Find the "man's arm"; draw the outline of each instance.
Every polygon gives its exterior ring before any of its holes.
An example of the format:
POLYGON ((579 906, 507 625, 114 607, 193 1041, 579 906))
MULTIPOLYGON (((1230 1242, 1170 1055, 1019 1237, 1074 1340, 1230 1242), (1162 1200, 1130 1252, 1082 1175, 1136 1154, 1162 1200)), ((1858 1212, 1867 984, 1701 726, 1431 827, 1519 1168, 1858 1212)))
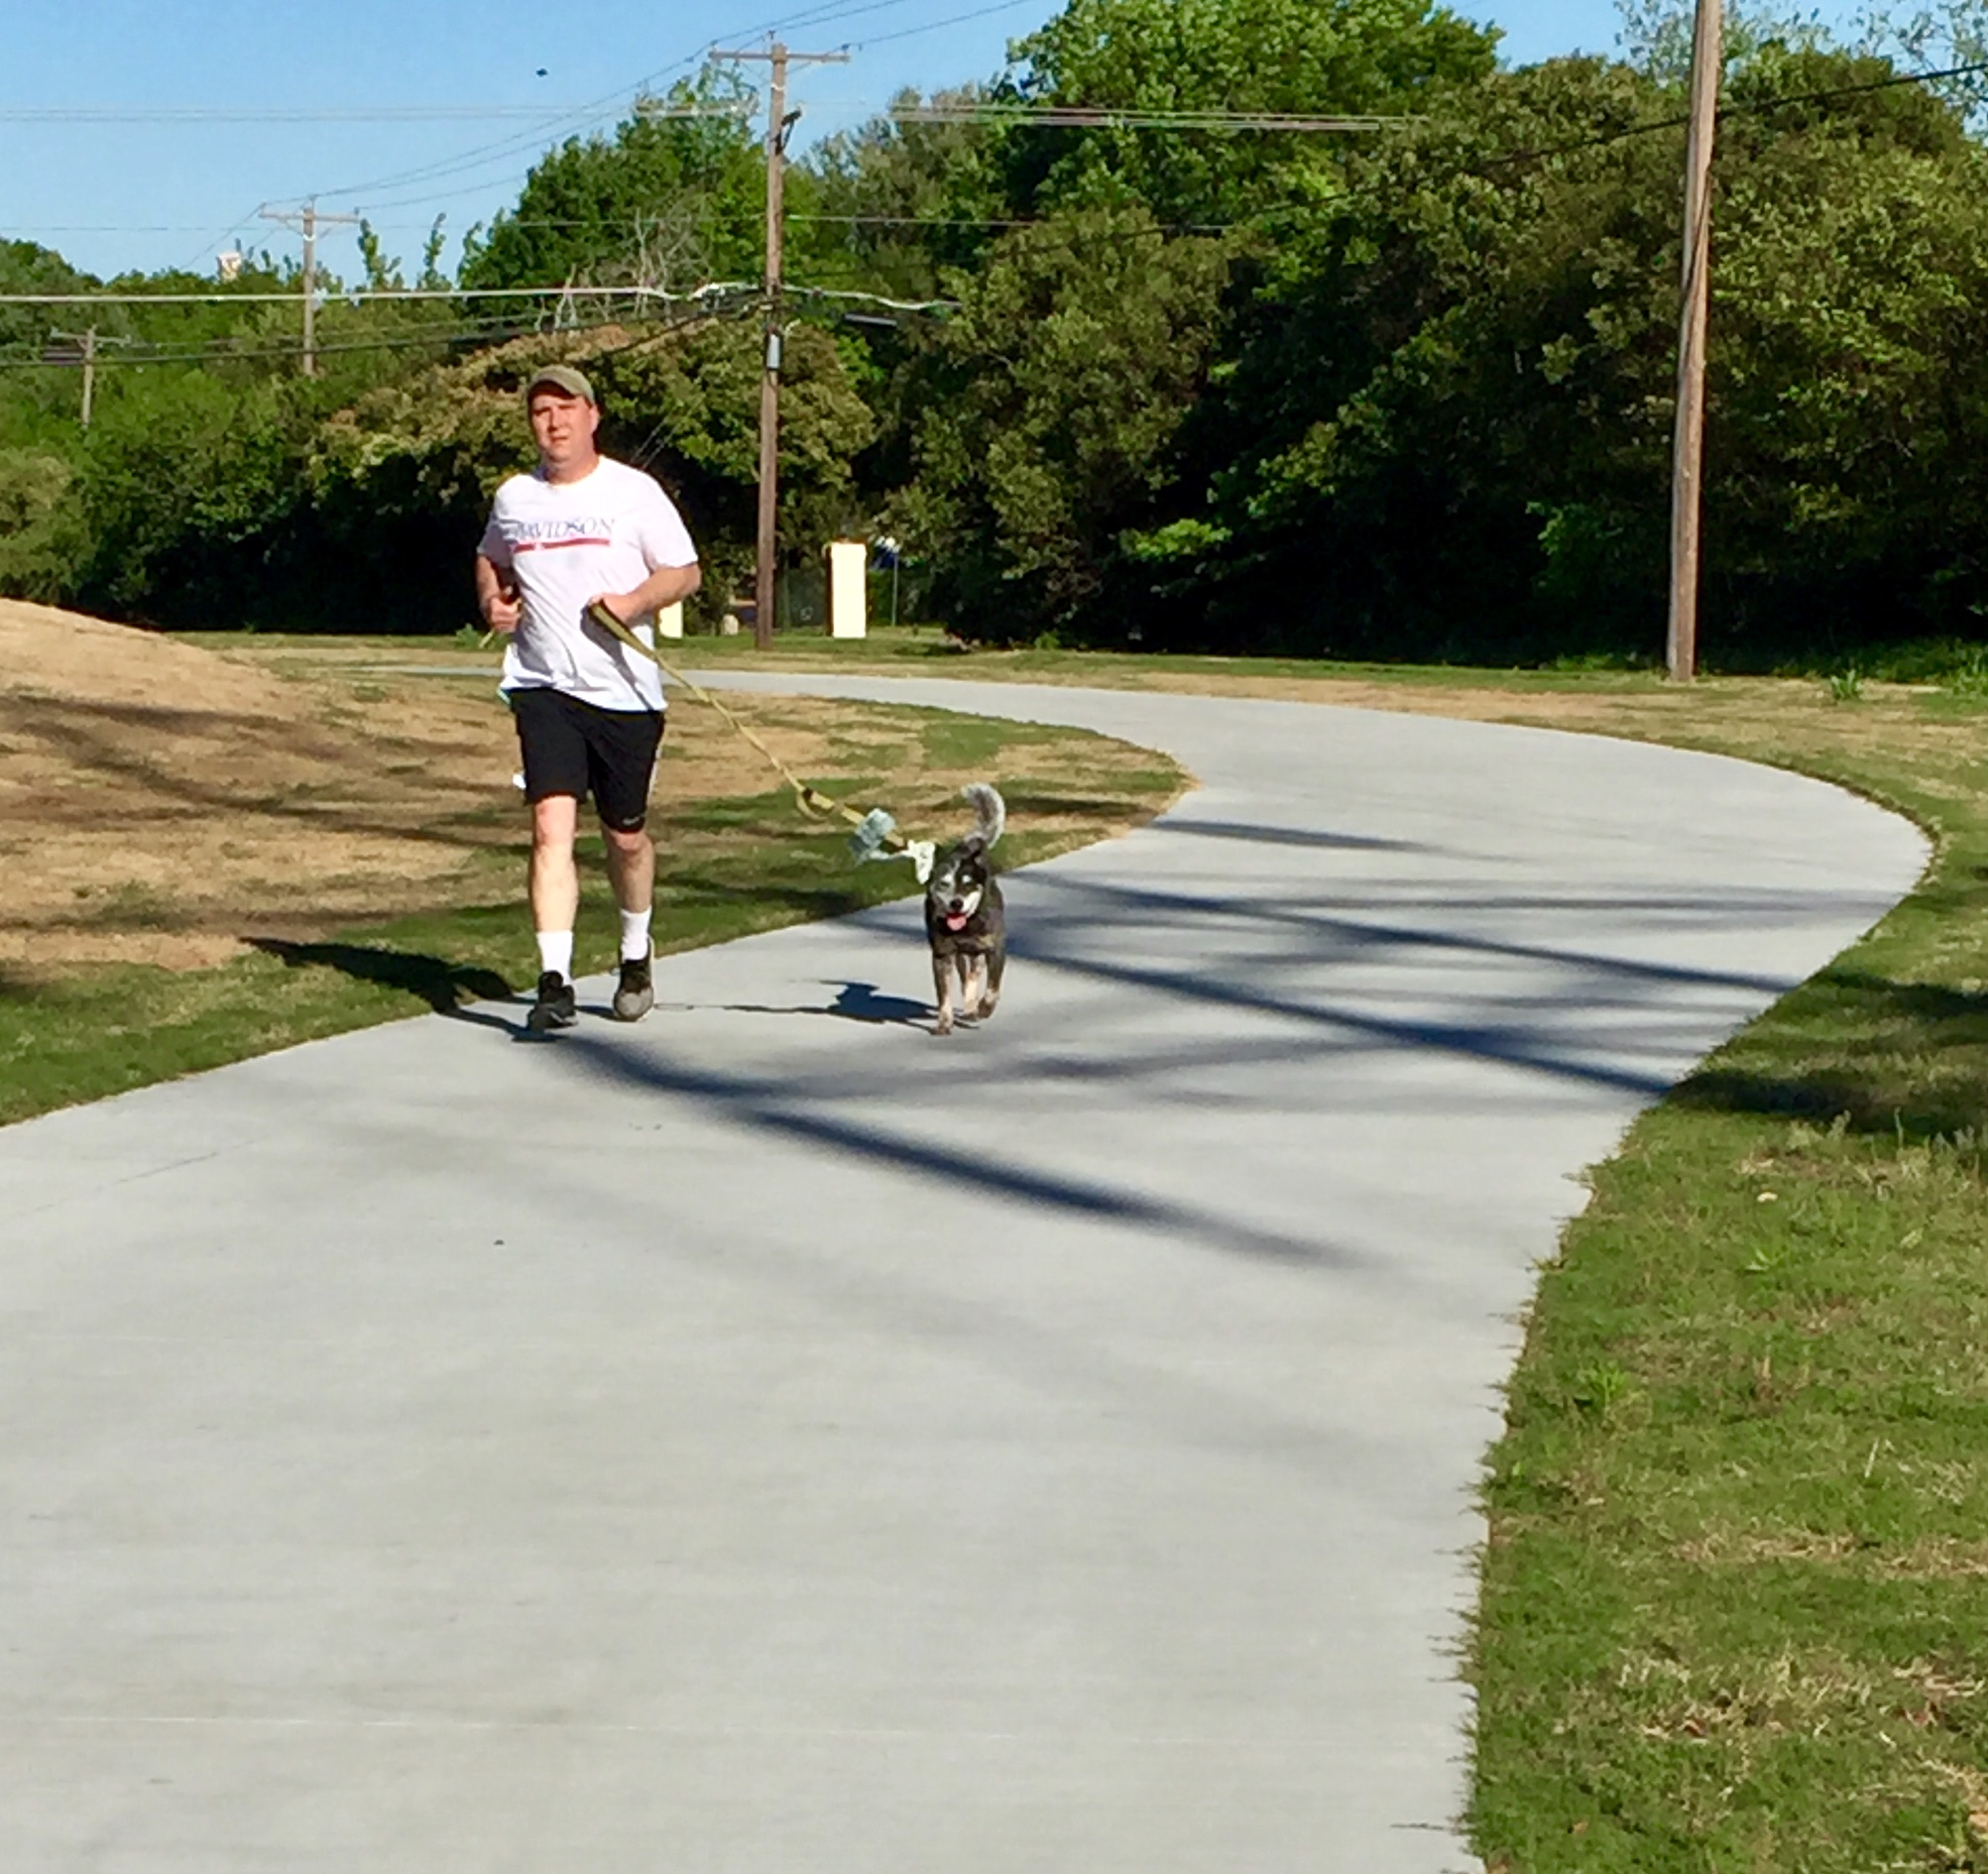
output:
POLYGON ((517 629, 522 617, 522 606, 508 568, 501 568, 480 550, 475 559, 475 578, 479 610, 486 623, 494 632, 509 633, 517 629))
POLYGON ((701 586, 701 567, 693 562, 687 565, 657 567, 636 588, 626 593, 598 595, 597 602, 602 603, 625 625, 694 594, 701 586))

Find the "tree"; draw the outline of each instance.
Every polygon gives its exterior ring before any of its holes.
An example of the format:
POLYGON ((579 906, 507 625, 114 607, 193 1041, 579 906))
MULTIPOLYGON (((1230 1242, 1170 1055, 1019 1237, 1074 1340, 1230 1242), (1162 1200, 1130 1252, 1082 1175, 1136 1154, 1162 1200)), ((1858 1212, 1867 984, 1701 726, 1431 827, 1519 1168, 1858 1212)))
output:
MULTIPOLYGON (((1678 263, 1676 141, 1674 93, 1623 65, 1567 59, 1486 80, 1462 107, 1351 161, 1345 189, 1294 221, 1238 325, 1238 360, 1203 432, 1225 437, 1227 459, 1205 459, 1211 503, 1195 527, 1138 540, 1167 629, 1228 645, 1348 654, 1518 659, 1588 648, 1649 651, 1659 644, 1678 263)), ((1983 589, 1980 423, 1988 403, 1983 161, 1948 107, 1911 87, 1869 90, 1884 65, 1777 46, 1735 77, 1718 167, 1707 451, 1705 644, 1712 656, 1760 664, 1829 644, 1968 627, 1983 589)))
MULTIPOLYGON (((711 319, 642 344, 607 350, 594 369, 605 407, 613 413, 607 439, 621 454, 654 470, 675 494, 711 572, 700 603, 715 616, 752 561, 757 518, 759 401, 763 343, 756 324, 711 319)), ((782 364, 778 526, 786 561, 815 563, 825 542, 862 527, 852 464, 874 437, 876 421, 855 387, 842 346, 820 326, 796 323, 787 333, 782 364)))
MULTIPOLYGON (((901 122, 886 116, 827 140, 806 159, 815 179, 814 211, 822 217, 812 256, 815 266, 833 271, 832 283, 913 300, 937 296, 942 270, 975 267, 1012 214, 1000 147, 1009 133, 979 122, 901 122)), ((934 94, 932 105, 968 110, 988 95, 978 86, 934 94)), ((925 103, 916 91, 904 91, 893 100, 893 111, 925 103)))
POLYGON ((939 563, 938 599, 963 631, 1010 643, 1050 632, 1123 638, 1125 622, 1109 603, 1122 562, 1120 534, 1155 521, 1175 480, 1173 444, 1215 358, 1229 254, 1216 240, 1166 238, 1142 209, 1069 211, 1002 237, 982 274, 949 279, 961 309, 936 329, 921 381, 916 483, 903 499, 898 528, 921 556, 939 563))
MULTIPOLYGON (((1061 13, 1017 46, 1016 93, 1027 101, 1127 110, 1204 110, 1349 115, 1422 111, 1448 87, 1474 82, 1492 69, 1497 33, 1424 0, 1071 0, 1061 13)), ((1165 223, 1228 224, 1287 200, 1297 176, 1338 167, 1340 144, 1278 131, 1161 131, 1118 129, 1034 133, 1015 153, 1014 198, 1041 201, 1137 199, 1165 223)))
POLYGON ((764 158, 745 116, 751 98, 735 75, 709 67, 695 83, 678 84, 664 99, 641 102, 610 138, 570 139, 533 166, 515 209, 499 214, 486 234, 474 230, 465 243, 460 283, 469 288, 643 284, 674 292, 722 279, 749 280, 760 277, 764 158), (704 112, 700 115, 663 115, 664 110, 704 112))

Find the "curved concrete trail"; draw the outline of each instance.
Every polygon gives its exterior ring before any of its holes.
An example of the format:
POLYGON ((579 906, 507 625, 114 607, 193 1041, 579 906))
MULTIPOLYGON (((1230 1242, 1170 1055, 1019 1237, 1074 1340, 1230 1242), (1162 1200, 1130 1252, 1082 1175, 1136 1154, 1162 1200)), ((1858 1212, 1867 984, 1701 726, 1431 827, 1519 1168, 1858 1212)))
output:
POLYGON ((1472 1488, 1537 1259, 1629 1117, 1715 1042, 1870 925, 1918 874, 1924 846, 1904 823, 1821 785, 1728 761, 1572 736, 1292 705, 1006 686, 788 683, 1091 725, 1179 754, 1205 784, 1161 825, 1009 879, 1015 960, 998 1019, 941 1044, 918 1025, 930 983, 911 907, 733 944, 665 964, 652 1020, 514 1046, 520 1008, 482 1008, 317 1044, 0 1132, 0 1867, 23 1874, 1428 1874, 1457 1867, 1468 1706, 1453 1659, 1471 1585, 1472 1488))

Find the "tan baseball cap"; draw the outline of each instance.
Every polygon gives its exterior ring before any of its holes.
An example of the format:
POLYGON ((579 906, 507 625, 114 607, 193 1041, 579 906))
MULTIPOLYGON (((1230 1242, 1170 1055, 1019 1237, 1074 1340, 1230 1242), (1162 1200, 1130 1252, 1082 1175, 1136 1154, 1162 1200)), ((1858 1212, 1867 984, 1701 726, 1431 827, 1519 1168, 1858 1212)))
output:
POLYGON ((525 398, 528 405, 532 396, 540 390, 554 390, 565 396, 578 399, 596 407, 598 401, 589 380, 575 368, 562 365, 553 365, 540 368, 526 385, 525 398))

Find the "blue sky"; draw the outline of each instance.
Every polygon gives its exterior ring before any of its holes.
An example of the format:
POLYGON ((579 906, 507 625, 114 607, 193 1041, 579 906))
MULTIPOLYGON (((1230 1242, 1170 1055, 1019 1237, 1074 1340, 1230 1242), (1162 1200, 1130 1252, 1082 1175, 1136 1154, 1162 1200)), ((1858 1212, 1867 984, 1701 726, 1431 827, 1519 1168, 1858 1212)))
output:
MULTIPOLYGON (((693 67, 711 44, 751 45, 775 24, 796 50, 850 46, 851 62, 797 74, 804 132, 819 136, 870 117, 902 85, 931 88, 985 76, 999 68, 1006 45, 1054 12, 1053 0, 690 0, 672 10, 629 0, 346 0, 337 10, 244 2, 187 7, 158 0, 67 0, 66 4, 11 7, 0 78, 0 235, 44 241, 93 273, 181 265, 209 270, 217 250, 244 242, 294 253, 296 237, 256 219, 257 206, 316 194, 323 209, 368 212, 394 253, 413 262, 432 216, 446 212, 451 237, 512 201, 530 161, 554 136, 613 123, 641 84, 659 85, 693 67), (77 120, 23 114, 63 109, 142 112, 203 107, 268 113, 255 121, 77 120), (363 107, 431 108, 463 113, 430 121, 351 122, 324 114, 363 107), (479 118, 482 110, 546 114, 479 118)), ((1501 24, 1510 62, 1615 45, 1613 0, 1463 0, 1461 11, 1501 24)), ((324 241, 324 261, 349 276, 358 270, 352 236, 345 230, 324 241)))

